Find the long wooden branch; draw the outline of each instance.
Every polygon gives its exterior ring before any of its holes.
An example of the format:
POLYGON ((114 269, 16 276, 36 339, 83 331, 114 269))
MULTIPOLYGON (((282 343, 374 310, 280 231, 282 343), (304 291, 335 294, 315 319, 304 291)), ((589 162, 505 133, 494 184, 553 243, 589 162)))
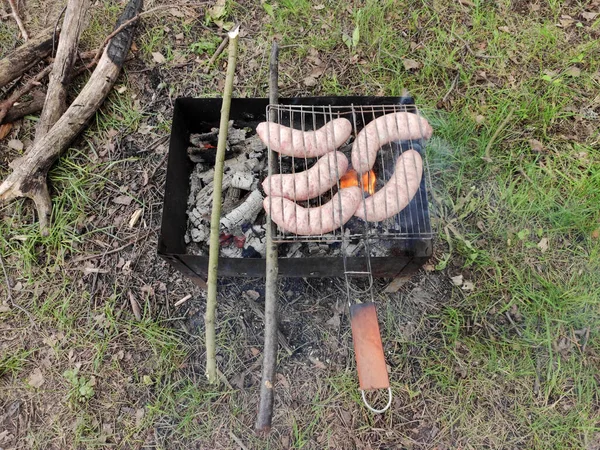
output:
POLYGON ((37 90, 32 92, 32 99, 12 106, 1 123, 10 123, 20 119, 25 116, 37 113, 42 110, 45 101, 46 93, 43 91, 37 90))
POLYGON ((67 108, 67 89, 72 77, 79 39, 85 15, 90 5, 90 0, 69 0, 66 10, 61 35, 51 73, 50 73, 46 99, 37 127, 34 143, 40 140, 58 120, 67 108))
POLYGON ((28 41, 29 37, 27 32, 21 19, 18 13, 18 10, 14 0, 8 0, 8 2, 11 8, 12 12, 12 14, 18 26, 24 41, 28 41))
POLYGON ((4 122, 4 119, 8 112, 12 107, 20 98, 28 93, 37 86, 44 77, 48 75, 52 68, 52 65, 49 65, 33 77, 25 84, 20 88, 15 91, 9 98, 1 102, 0 103, 0 123, 4 122))
POLYGON ((206 374, 210 384, 217 382, 215 321, 217 301, 217 281, 218 261, 220 246, 219 239, 220 229, 222 184, 224 167, 224 163, 230 107, 235 74, 235 69, 237 58, 238 26, 229 33, 229 55, 227 72, 222 102, 221 115, 213 184, 214 184, 213 199, 211 215, 208 274, 207 281, 207 304, 205 317, 206 353, 206 374))
MULTIPOLYGON (((28 197, 34 201, 38 214, 42 234, 48 234, 52 206, 46 181, 48 171, 60 155, 83 129, 107 96, 115 82, 130 48, 133 36, 133 27, 122 30, 112 39, 87 83, 67 110, 45 136, 29 148, 25 154, 10 164, 13 171, 0 186, 0 202, 5 202, 22 197, 28 197)), ((129 0, 116 26, 136 15, 142 6, 142 0, 129 0)))
MULTIPOLYGON (((275 227, 268 214, 267 218, 266 237, 267 245, 266 249, 265 308, 265 330, 263 366, 261 384, 259 409, 255 427, 256 431, 263 433, 269 433, 271 428, 274 397, 275 371, 277 362, 278 340, 278 321, 277 317, 278 287, 277 281, 278 275, 278 249, 277 244, 273 242, 273 236, 275 232, 275 227)), ((279 47, 275 40, 272 46, 270 61, 269 96, 269 103, 273 105, 278 103, 278 61, 279 47)), ((275 157, 270 154, 268 172, 270 177, 275 171, 274 166, 275 157)), ((276 111, 272 108, 269 119, 276 122, 276 111)))
POLYGON ((44 30, 37 36, 15 50, 11 54, 0 60, 0 89, 23 74, 42 59, 50 55, 52 49, 52 45, 54 30, 54 26, 44 30))

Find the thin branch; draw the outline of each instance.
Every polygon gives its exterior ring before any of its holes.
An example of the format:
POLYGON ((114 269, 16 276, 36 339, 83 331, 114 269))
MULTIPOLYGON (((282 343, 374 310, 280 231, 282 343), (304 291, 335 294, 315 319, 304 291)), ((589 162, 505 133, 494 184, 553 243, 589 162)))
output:
POLYGON ((15 302, 12 296, 12 290, 9 278, 7 273, 2 255, 0 253, 0 265, 2 268, 4 276, 6 283, 6 287, 10 304, 14 307, 20 310, 26 314, 30 320, 33 327, 37 328, 37 324, 35 322, 31 313, 21 306, 15 302))
POLYGON ((14 0, 7 0, 10 5, 12 12, 13 17, 15 20, 18 26, 24 41, 26 41, 29 39, 28 34, 24 26, 18 13, 18 10, 14 0))
POLYGON ((52 69, 53 65, 51 64, 46 67, 19 89, 14 92, 9 98, 1 102, 0 103, 0 123, 3 121, 9 110, 19 98, 28 93, 36 86, 40 84, 40 82, 43 78, 49 74, 52 69))
POLYGON ((458 83, 460 76, 460 72, 458 72, 453 80, 451 85, 449 89, 444 96, 442 100, 442 103, 446 103, 447 100, 449 96, 456 87, 458 83))
POLYGON ((218 57, 223 51, 227 45, 229 41, 229 37, 227 34, 208 62, 204 70, 206 74, 210 69, 218 57))
POLYGON ((121 246, 112 250, 100 254, 96 254, 84 256, 73 259, 73 262, 77 263, 92 259, 98 258, 117 253, 147 237, 156 230, 149 230, 148 232, 140 235, 136 237, 136 238, 121 246))
POLYGON ((237 46, 239 38, 239 28, 237 27, 229 33, 229 57, 221 110, 219 139, 217 145, 217 153, 214 172, 214 186, 211 218, 209 252, 207 304, 205 318, 206 348, 206 373, 209 383, 213 384, 218 381, 216 362, 216 341, 215 320, 217 301, 217 278, 219 251, 220 247, 219 239, 221 208, 223 171, 231 101, 237 58, 237 46))

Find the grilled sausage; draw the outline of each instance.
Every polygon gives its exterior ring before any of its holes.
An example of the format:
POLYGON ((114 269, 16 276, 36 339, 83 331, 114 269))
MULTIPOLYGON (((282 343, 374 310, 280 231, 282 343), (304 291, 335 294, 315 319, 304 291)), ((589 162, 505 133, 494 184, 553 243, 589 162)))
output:
POLYGON ((355 213, 356 216, 364 220, 374 222, 380 222, 399 213, 403 209, 407 206, 418 190, 420 186, 423 170, 423 164, 420 154, 414 150, 408 150, 401 154, 396 163, 394 173, 387 183, 378 191, 373 195, 367 198, 363 204, 359 205, 355 213))
POLYGON ((399 112, 382 116, 369 122, 358 134, 353 144, 351 158, 353 168, 360 173, 368 172, 373 166, 376 160, 378 150, 384 145, 397 140, 414 140, 423 138, 428 140, 432 135, 433 131, 426 119, 416 114, 405 112, 399 112))
POLYGON ((294 234, 307 236, 324 234, 339 228, 350 219, 358 207, 363 197, 360 187, 354 186, 339 191, 331 200, 322 206, 311 208, 305 208, 288 199, 280 197, 266 197, 263 201, 263 206, 274 222, 283 230, 294 234))
POLYGON ((352 125, 346 118, 339 118, 331 121, 316 131, 303 131, 291 128, 271 122, 262 122, 257 127, 257 133, 263 142, 270 146, 271 150, 278 152, 284 155, 290 156, 311 158, 318 157, 335 150, 343 144, 349 137, 352 131, 352 125))
POLYGON ((339 152, 331 152, 320 158, 311 168, 304 171, 293 174, 279 174, 268 177, 263 181, 262 185, 266 195, 278 197, 284 197, 291 200, 306 200, 314 198, 328 191, 347 170, 348 166, 348 160, 344 154, 339 152))

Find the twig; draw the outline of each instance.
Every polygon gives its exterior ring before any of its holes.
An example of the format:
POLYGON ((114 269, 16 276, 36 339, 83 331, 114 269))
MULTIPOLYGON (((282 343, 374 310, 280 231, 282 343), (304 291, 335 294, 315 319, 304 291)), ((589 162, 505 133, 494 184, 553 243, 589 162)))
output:
POLYGON ((106 256, 112 254, 117 253, 147 237, 156 230, 151 230, 141 235, 130 241, 126 244, 112 250, 99 254, 94 254, 76 258, 71 261, 75 262, 82 262, 88 260, 106 256))
MULTIPOLYGON (((243 294, 243 295, 252 311, 262 320, 264 321, 265 317, 264 313, 258 304, 247 295, 243 294)), ((289 344, 285 336, 278 328, 277 332, 279 345, 285 350, 288 355, 293 355, 293 350, 289 344)))
POLYGON ((207 73, 218 57, 223 51, 227 45, 229 41, 229 37, 227 34, 208 62, 204 70, 205 73, 207 73))
MULTIPOLYGON (((278 245, 272 241, 275 233, 275 225, 267 214, 266 241, 265 310, 265 323, 264 354, 261 384, 259 409, 255 426, 256 431, 263 433, 269 433, 271 428, 274 396, 275 372, 277 360, 278 340, 277 307, 278 245)), ((273 41, 270 60, 269 95, 269 102, 272 106, 278 103, 278 58, 279 50, 277 41, 273 41)), ((276 158, 270 153, 269 158, 268 175, 272 176, 274 172, 274 162, 276 158)), ((269 120, 276 121, 276 111, 271 108, 269 120)))
POLYGON ((496 59, 500 57, 498 56, 493 56, 481 54, 474 52, 469 45, 461 36, 454 32, 452 34, 462 42, 467 50, 472 56, 483 59, 496 59))
POLYGON ((505 315, 514 328, 519 337, 522 337, 522 333, 521 332, 513 320, 508 311, 507 312, 506 310, 505 315))
POLYGON ((49 74, 52 69, 53 65, 52 64, 46 67, 19 89, 14 92, 9 98, 5 100, 0 103, 0 123, 1 123, 11 107, 19 100, 19 98, 28 93, 36 86, 38 85, 43 78, 49 74))
POLYGON ((248 450, 246 446, 244 444, 234 433, 230 431, 230 436, 239 447, 243 450, 248 450))
POLYGON ((453 80, 451 85, 449 89, 445 95, 444 96, 442 100, 443 103, 446 103, 447 100, 452 91, 456 88, 457 85, 460 77, 460 73, 457 73, 457 74, 453 80))
POLYGON ((28 34, 24 26, 18 13, 18 10, 14 0, 7 0, 10 5, 12 12, 12 14, 17 24, 22 35, 24 41, 27 41, 29 39, 28 34))
POLYGON ((235 27, 229 34, 229 55, 226 79, 221 110, 220 127, 214 174, 214 186, 211 218, 209 252, 207 305, 205 319, 206 343, 206 373, 209 383, 214 383, 218 380, 216 363, 215 320, 217 297, 217 281, 218 261, 220 245, 219 240, 219 235, 222 195, 222 185, 224 166, 224 161, 230 109, 237 58, 237 45, 239 37, 239 27, 235 27))
POLYGON ((188 294, 182 298, 175 303, 174 306, 175 307, 177 307, 181 305, 190 299, 193 296, 190 294, 188 294))
POLYGON ((483 159, 487 162, 492 162, 490 155, 491 148, 500 133, 504 129, 511 119, 515 108, 513 106, 505 118, 496 130, 492 136, 486 147, 483 159))

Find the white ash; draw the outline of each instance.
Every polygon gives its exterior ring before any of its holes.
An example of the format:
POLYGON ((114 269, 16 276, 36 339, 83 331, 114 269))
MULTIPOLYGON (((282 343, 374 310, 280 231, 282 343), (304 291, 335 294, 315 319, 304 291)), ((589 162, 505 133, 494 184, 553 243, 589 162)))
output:
POLYGON ((254 173, 247 171, 238 171, 233 174, 231 181, 231 186, 235 188, 242 189, 248 191, 255 189, 257 186, 257 180, 254 173))
POLYGON ((245 249, 249 250, 251 247, 263 257, 265 257, 266 249, 266 231, 264 226, 252 226, 245 232, 246 240, 244 246, 245 249))

